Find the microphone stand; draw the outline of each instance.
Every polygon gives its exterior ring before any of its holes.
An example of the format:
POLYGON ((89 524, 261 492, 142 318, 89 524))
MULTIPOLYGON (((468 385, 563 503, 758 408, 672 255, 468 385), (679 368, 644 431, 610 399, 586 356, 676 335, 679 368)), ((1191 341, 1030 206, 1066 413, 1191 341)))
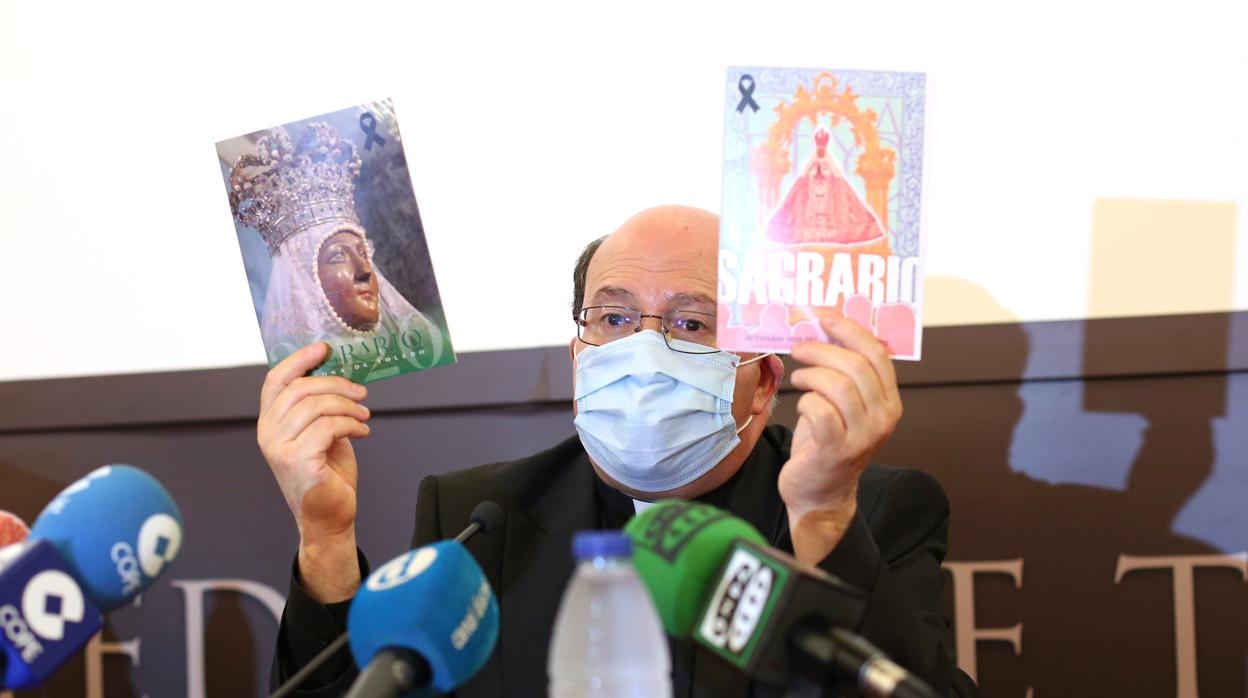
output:
POLYGON ((344 647, 348 642, 349 638, 347 633, 343 633, 336 638, 297 672, 293 675, 277 690, 269 698, 285 698, 293 693, 296 689, 331 657, 344 647))
POLYGON ((815 698, 824 696, 829 688, 857 688, 865 698, 937 698, 937 694, 924 682, 893 662, 880 650, 863 638, 842 628, 820 631, 808 624, 796 631, 790 642, 794 671, 786 695, 795 698, 815 698))
POLYGON ((399 698, 405 692, 414 687, 427 684, 431 678, 431 671, 427 662, 415 651, 400 647, 390 647, 377 652, 346 694, 346 698, 399 698))
MULTIPOLYGON (((276 690, 271 694, 269 698, 285 698, 293 693, 301 683, 349 642, 348 634, 344 632, 326 647, 276 690)), ((487 500, 481 502, 473 509, 468 526, 453 539, 462 545, 477 532, 490 532, 502 522, 504 515, 500 507, 494 502, 487 500)), ((424 672, 427 679, 428 667, 421 658, 416 666, 424 664, 424 672)), ((393 653, 407 650, 391 649, 384 651, 393 653)), ((357 695, 353 690, 352 695, 357 695)))

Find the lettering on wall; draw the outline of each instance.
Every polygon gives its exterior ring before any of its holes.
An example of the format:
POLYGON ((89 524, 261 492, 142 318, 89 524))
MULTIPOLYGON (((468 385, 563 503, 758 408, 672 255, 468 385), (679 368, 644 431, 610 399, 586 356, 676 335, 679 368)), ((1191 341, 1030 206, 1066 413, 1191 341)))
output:
POLYGON ((173 580, 172 586, 181 589, 184 595, 185 607, 186 649, 187 654, 186 669, 186 698, 204 698, 206 694, 204 633, 204 600, 207 592, 228 592, 241 593, 260 601, 272 614, 275 622, 279 622, 286 598, 271 587, 259 582, 241 579, 203 579, 199 580, 173 580))
POLYGON ((1175 657, 1177 676, 1176 695, 1180 698, 1194 698, 1197 694, 1197 676, 1195 607, 1194 572, 1196 568, 1222 567, 1238 570, 1245 582, 1248 582, 1248 551, 1236 554, 1226 555, 1143 556, 1119 554, 1114 581, 1116 585, 1121 583, 1125 575, 1138 570, 1170 569, 1173 579, 1173 607, 1175 634, 1175 657))

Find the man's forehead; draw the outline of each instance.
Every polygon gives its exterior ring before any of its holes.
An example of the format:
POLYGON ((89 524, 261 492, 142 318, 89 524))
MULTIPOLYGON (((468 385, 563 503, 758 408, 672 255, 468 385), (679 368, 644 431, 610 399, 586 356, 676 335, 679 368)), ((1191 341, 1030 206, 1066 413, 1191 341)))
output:
POLYGON ((587 275, 586 304, 618 304, 653 310, 655 304, 661 304, 668 308, 695 306, 714 306, 716 275, 713 250, 705 254, 690 253, 685 255, 675 255, 660 251, 651 256, 627 254, 612 254, 617 251, 603 246, 593 258, 587 275))
POLYGON ((668 305, 713 305, 716 276, 715 262, 718 239, 718 217, 712 213, 684 206, 663 206, 644 211, 634 216, 607 238, 593 256, 587 271, 587 301, 606 298, 651 302, 662 300, 668 305))
POLYGON ((616 273, 644 273, 678 280, 682 277, 700 281, 715 277, 715 254, 719 244, 719 215, 684 206, 661 206, 633 216, 604 240, 589 264, 589 276, 612 276, 616 273))
MULTIPOLYGON (((667 306, 675 308, 694 308, 698 306, 715 306, 716 300, 708 294, 698 291, 676 291, 669 289, 660 289, 659 293, 667 306)), ((610 303, 625 305, 636 305, 640 301, 638 294, 625 286, 605 285, 591 290, 591 304, 610 303)))
POLYGON ((604 246, 625 249, 652 250, 656 247, 669 247, 674 245, 687 248, 700 248, 715 247, 718 239, 719 217, 712 212, 685 206, 661 206, 642 211, 629 219, 607 238, 604 246))

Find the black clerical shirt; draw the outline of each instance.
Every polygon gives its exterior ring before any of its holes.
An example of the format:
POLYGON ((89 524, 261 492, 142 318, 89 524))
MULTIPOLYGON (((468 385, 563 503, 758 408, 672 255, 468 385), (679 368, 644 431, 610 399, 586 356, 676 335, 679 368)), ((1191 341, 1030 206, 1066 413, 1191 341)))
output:
MULTIPOLYGON (((425 478, 421 486, 413 546, 457 533, 476 504, 488 498, 505 510, 504 529, 474 538, 468 545, 498 595, 502 613, 499 640, 493 656, 477 675, 457 691, 457 696, 535 696, 545 692, 547 651, 557 606, 574 566, 569 542, 577 530, 621 527, 635 513, 634 501, 598 480, 578 439, 573 437, 548 450, 525 459, 425 478)), ((948 642, 941 564, 946 548, 948 503, 937 481, 919 471, 871 465, 860 477, 857 514, 839 544, 818 566, 867 592, 867 610, 858 631, 943 695, 976 696, 974 684, 956 668, 948 642)), ((745 519, 776 548, 792 553, 787 512, 776 487, 780 470, 787 460, 792 434, 787 428, 769 425, 739 471, 723 485, 699 499, 745 519)), ((309 598, 303 590, 295 569, 279 633, 272 680, 279 685, 343 630, 348 603, 322 605, 309 598)), ((674 697, 683 698, 780 695, 746 680, 718 656, 683 639, 672 643, 674 697)), ((299 696, 341 696, 357 671, 344 651, 313 677, 299 696)), ((362 574, 368 574, 367 562, 360 556, 362 574)))

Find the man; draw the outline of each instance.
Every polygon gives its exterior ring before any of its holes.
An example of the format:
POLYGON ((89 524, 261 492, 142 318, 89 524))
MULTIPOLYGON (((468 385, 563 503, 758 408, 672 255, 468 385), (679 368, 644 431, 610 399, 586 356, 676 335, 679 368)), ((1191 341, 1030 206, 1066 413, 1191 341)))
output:
MULTIPOLYGON (((546 683, 546 655, 555 612, 573 566, 569 542, 576 529, 620 527, 634 511, 635 501, 676 497, 708 501, 746 519, 775 545, 862 588, 871 596, 860 632, 943 693, 973 694, 975 688, 955 666, 945 640, 941 563, 945 550, 949 507, 937 482, 922 473, 867 465, 892 432, 903 410, 886 347, 848 320, 825 326, 833 342, 794 346, 792 358, 804 364, 790 379, 804 393, 797 403, 799 420, 793 432, 766 423, 785 368, 777 356, 738 357, 713 350, 714 322, 704 327, 697 318, 715 314, 718 218, 702 210, 669 206, 643 211, 602 241, 587 248, 574 273, 578 335, 569 345, 576 382, 578 436, 527 459, 425 479, 420 488, 414 545, 456 533, 478 501, 493 499, 505 508, 505 530, 474 538, 469 545, 499 596, 502 615, 499 644, 489 663, 457 695, 543 695, 546 683), (718 385, 732 403, 712 397, 718 385)), ((340 379, 301 377, 323 358, 324 347, 309 346, 272 369, 262 390, 258 440, 295 517, 302 538, 278 644, 273 680, 284 680, 343 629, 346 606, 364 575, 354 541, 356 466, 350 441, 369 434, 365 388, 340 379)), ((674 695, 750 695, 751 688, 712 656, 685 643, 673 643, 674 695)), ((309 695, 336 695, 348 686, 355 670, 344 653, 309 684, 321 687, 309 695)))

